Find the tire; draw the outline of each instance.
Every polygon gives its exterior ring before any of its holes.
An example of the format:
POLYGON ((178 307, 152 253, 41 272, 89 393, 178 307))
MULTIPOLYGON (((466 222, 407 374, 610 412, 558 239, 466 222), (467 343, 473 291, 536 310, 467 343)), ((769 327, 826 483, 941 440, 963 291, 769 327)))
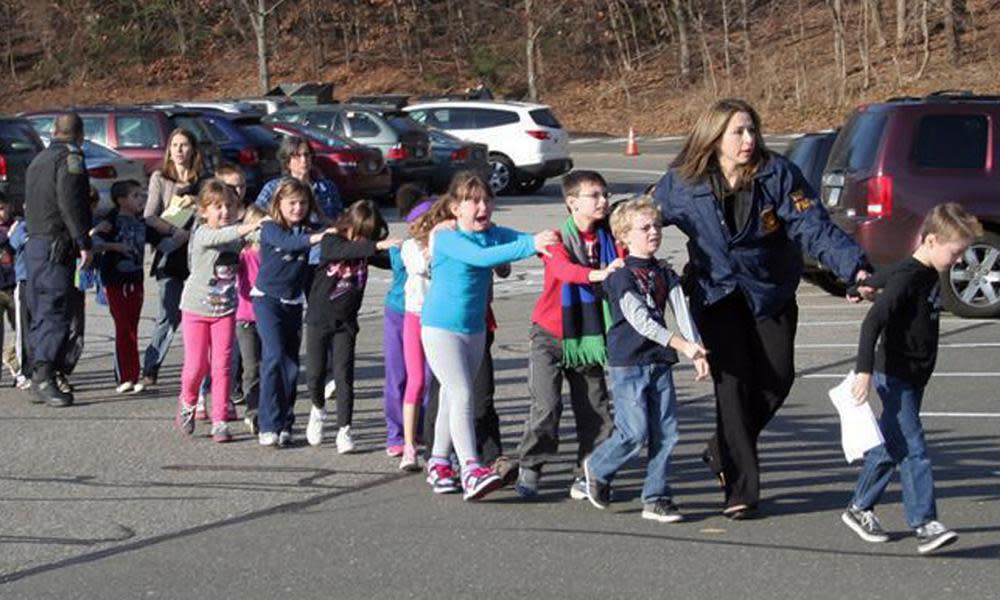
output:
POLYGON ((1000 234, 989 231, 971 245, 962 259, 947 272, 942 274, 941 287, 945 307, 955 315, 967 318, 1000 318, 1000 234))
POLYGON ((516 185, 515 169, 511 160, 503 154, 490 154, 488 160, 492 170, 488 183, 496 196, 510 194, 515 189, 516 185))
POLYGON ((544 186, 546 181, 545 178, 537 177, 518 181, 517 188, 518 193, 527 195, 536 193, 538 191, 544 186))

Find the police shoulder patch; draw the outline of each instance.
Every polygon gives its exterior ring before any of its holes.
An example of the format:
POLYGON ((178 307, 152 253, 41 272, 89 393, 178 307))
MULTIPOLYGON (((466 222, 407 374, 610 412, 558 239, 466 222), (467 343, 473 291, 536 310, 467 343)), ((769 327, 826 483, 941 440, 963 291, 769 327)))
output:
POLYGON ((82 174, 84 173, 83 162, 83 155, 73 152, 69 152, 66 159, 68 173, 76 175, 82 174))
POLYGON ((790 193, 790 198, 796 211, 799 212, 804 212, 813 206, 814 201, 807 197, 802 190, 797 190, 790 193))

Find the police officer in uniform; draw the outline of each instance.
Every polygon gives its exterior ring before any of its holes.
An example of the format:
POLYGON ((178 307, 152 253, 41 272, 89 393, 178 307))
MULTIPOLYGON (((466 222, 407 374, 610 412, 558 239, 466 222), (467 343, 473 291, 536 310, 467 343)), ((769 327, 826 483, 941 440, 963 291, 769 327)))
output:
POLYGON ((667 225, 675 225, 688 236, 689 260, 684 279, 695 319, 707 350, 716 394, 716 430, 703 455, 704 462, 717 476, 724 492, 724 515, 735 520, 754 516, 760 497, 758 437, 789 394, 794 378, 794 344, 798 312, 795 295, 803 269, 803 251, 815 257, 846 283, 866 279, 871 268, 861 248, 831 220, 797 167, 783 157, 769 152, 762 141, 759 116, 749 104, 739 100, 719 100, 700 117, 679 155, 653 191, 667 225))
POLYGON ((33 159, 26 172, 25 218, 28 240, 25 246, 25 257, 28 274, 28 299, 32 320, 28 338, 33 354, 32 390, 36 401, 56 407, 70 406, 73 402, 73 393, 60 390, 55 379, 55 370, 66 343, 70 322, 70 297, 74 283, 75 261, 79 256, 81 268, 88 266, 91 260, 89 231, 92 225, 92 216, 88 201, 90 185, 80 144, 84 141, 82 120, 76 113, 64 113, 55 118, 52 144, 33 159))

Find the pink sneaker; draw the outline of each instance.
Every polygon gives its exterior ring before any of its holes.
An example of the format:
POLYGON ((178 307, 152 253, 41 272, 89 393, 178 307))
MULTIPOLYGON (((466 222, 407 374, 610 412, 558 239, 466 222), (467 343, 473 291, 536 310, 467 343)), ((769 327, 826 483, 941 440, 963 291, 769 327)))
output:
POLYGON ((390 457, 399 457, 403 455, 404 451, 404 446, 400 445, 388 445, 386 448, 386 455, 390 457))
POLYGON ((459 491, 458 481, 455 473, 448 464, 433 463, 428 465, 428 469, 427 482, 431 485, 433 492, 437 494, 448 493, 453 493, 459 491))
POLYGON ((420 470, 415 446, 404 446, 402 457, 399 467, 400 470, 408 472, 414 472, 420 470))
POLYGON ((481 499, 491 492, 502 487, 502 480, 493 470, 487 467, 467 465, 463 479, 464 495, 464 499, 468 501, 481 499))

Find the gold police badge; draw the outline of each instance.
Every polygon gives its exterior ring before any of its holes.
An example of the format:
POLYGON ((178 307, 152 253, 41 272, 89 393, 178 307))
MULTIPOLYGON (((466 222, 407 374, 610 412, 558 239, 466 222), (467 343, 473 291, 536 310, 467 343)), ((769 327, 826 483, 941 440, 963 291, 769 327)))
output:
POLYGON ((764 235, 772 234, 780 228, 780 222, 776 215, 773 206, 767 206, 761 211, 760 218, 764 235))

